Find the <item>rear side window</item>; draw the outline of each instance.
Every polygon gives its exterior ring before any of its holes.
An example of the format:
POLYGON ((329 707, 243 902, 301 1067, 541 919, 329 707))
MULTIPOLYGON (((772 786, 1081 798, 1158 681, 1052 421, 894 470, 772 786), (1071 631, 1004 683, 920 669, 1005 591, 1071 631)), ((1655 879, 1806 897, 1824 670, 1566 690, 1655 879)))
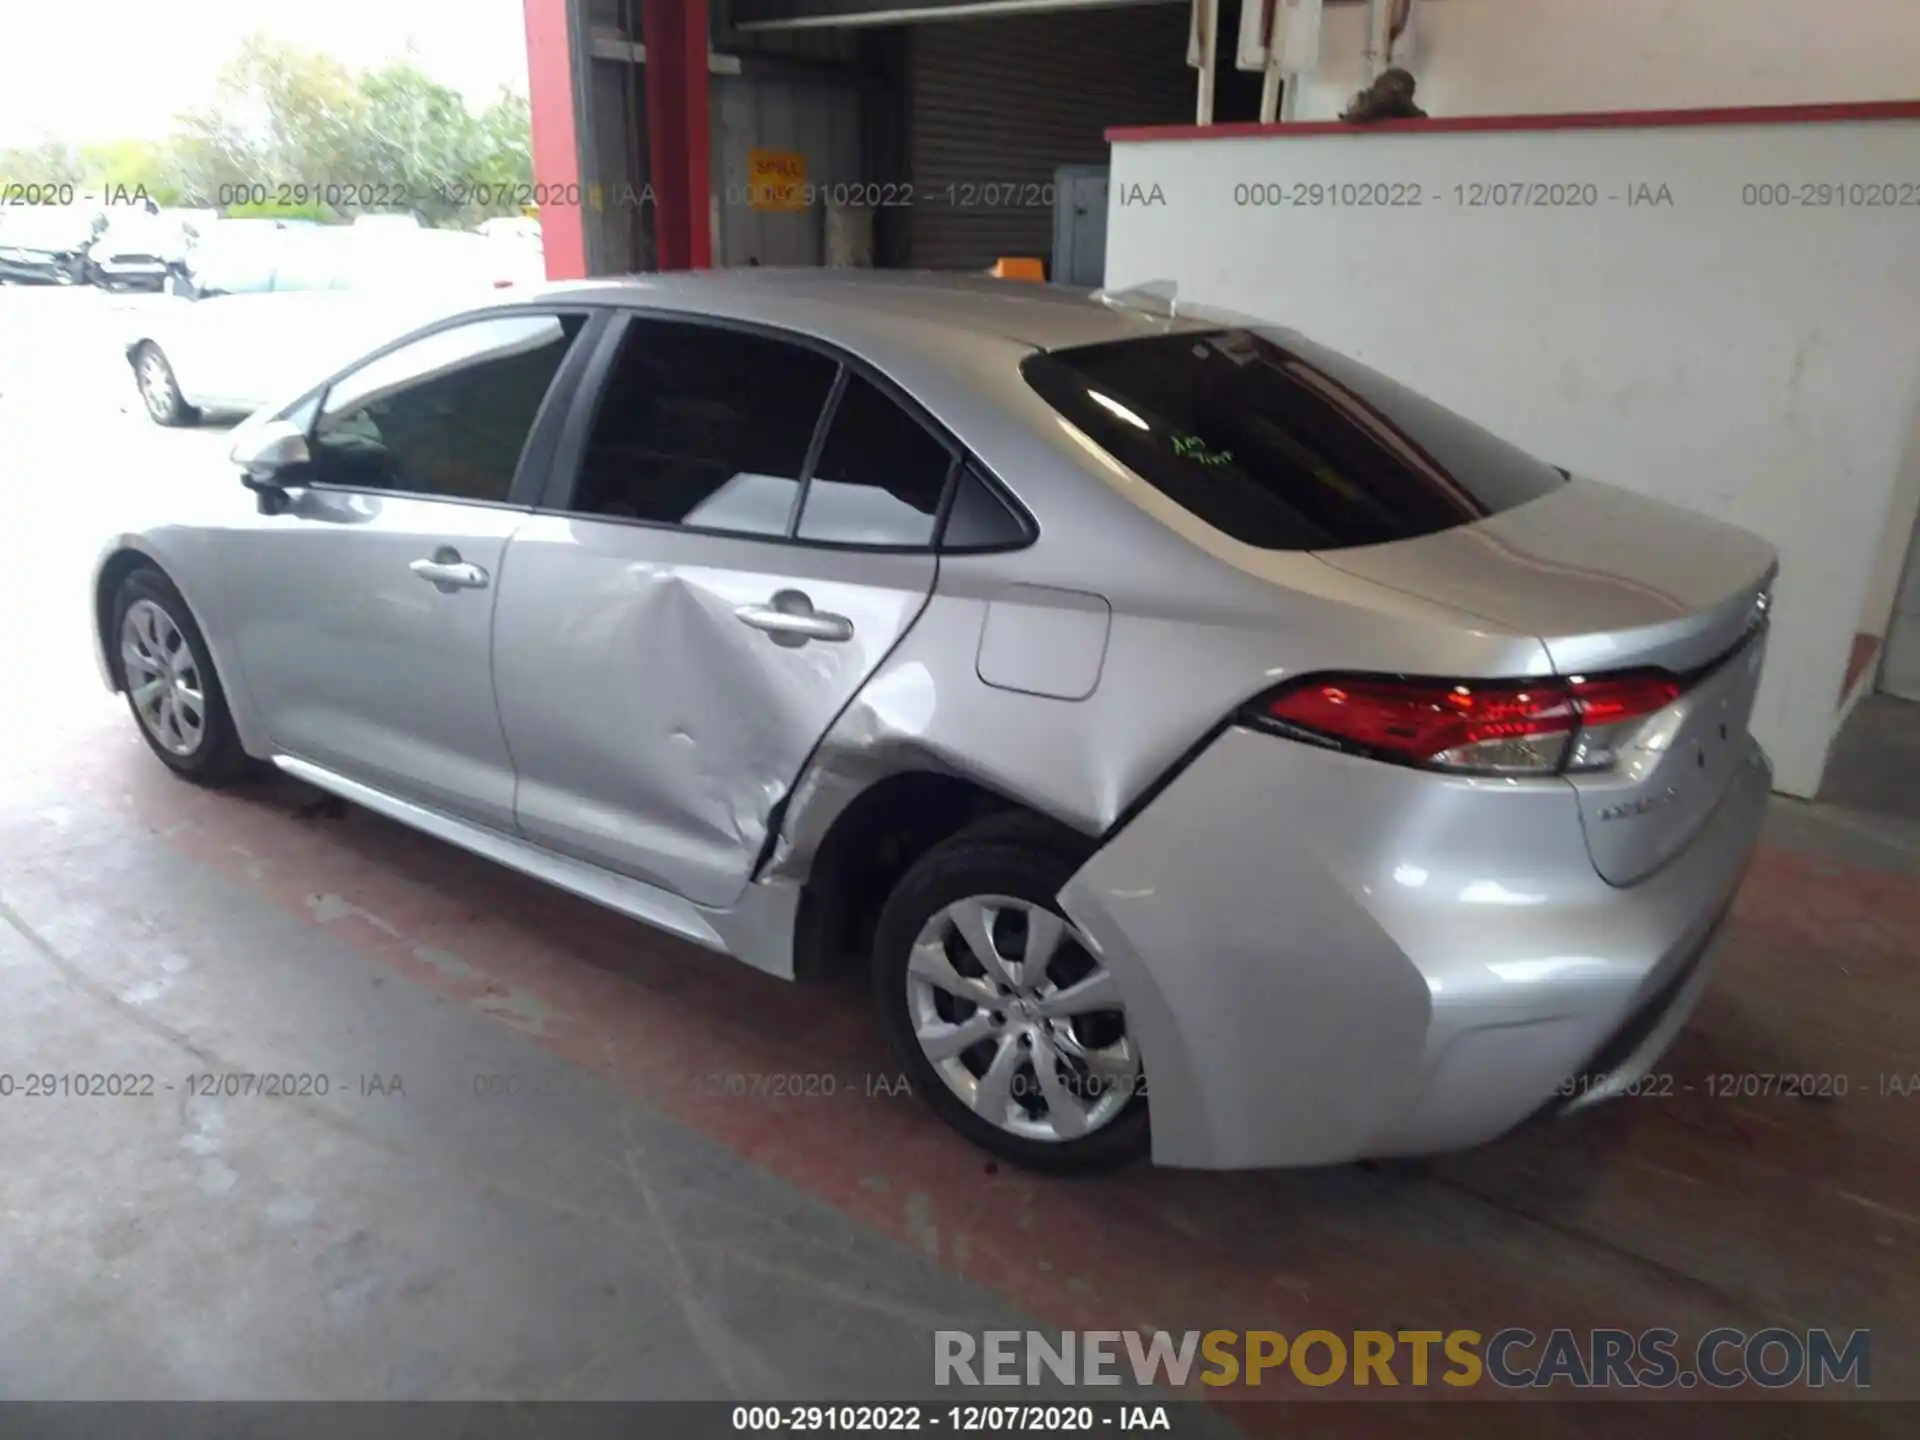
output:
POLYGON ((995 495, 987 482, 970 466, 963 470, 942 537, 942 549, 949 551, 995 550, 1017 548, 1029 542, 1031 537, 1025 524, 995 495))
POLYGON ((814 350, 724 328, 635 319, 626 326, 617 360, 601 397, 571 509, 588 514, 758 535, 786 536, 812 440, 839 367, 814 350))
POLYGON ((834 411, 821 454, 806 487, 798 534, 801 540, 882 546, 924 546, 931 542, 952 460, 949 448, 869 380, 851 374, 834 411))
POLYGON ((1273 550, 1328 550, 1411 539, 1479 520, 1547 494, 1565 481, 1560 472, 1385 376, 1295 336, 1266 331, 1224 330, 1108 343, 1029 356, 1022 367, 1029 384, 1054 408, 1140 477, 1208 524, 1243 543, 1273 550))

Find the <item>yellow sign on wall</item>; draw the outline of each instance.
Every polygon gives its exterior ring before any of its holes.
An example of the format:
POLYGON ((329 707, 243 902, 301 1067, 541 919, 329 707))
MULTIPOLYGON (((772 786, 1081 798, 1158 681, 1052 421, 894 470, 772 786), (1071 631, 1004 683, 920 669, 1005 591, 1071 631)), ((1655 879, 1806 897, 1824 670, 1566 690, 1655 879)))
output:
POLYGON ((804 152, 756 149, 748 151, 748 200, 751 209, 773 211, 797 211, 807 209, 806 191, 807 167, 804 152))

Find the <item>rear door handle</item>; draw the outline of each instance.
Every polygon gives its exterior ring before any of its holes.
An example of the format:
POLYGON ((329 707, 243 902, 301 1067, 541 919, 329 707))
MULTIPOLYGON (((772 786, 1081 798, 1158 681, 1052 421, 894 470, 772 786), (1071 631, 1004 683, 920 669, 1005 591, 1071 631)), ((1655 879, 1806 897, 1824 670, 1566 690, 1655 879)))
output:
POLYGON ((451 593, 457 590, 486 588, 490 579, 488 572, 478 565, 463 561, 455 548, 443 546, 436 550, 432 558, 420 558, 410 562, 409 569, 417 577, 433 584, 444 593, 451 593))
POLYGON ((811 641, 844 642, 853 639, 854 625, 848 617, 815 610, 809 596, 798 590, 783 590, 775 594, 768 605, 742 605, 734 612, 743 623, 769 634, 775 643, 794 649, 811 641))

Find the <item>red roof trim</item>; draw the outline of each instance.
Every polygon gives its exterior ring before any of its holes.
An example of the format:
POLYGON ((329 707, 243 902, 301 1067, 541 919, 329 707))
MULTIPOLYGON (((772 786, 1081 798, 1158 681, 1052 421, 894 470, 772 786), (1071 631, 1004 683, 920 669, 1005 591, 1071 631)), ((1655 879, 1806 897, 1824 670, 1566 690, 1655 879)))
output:
POLYGON ((1781 106, 1622 111, 1392 120, 1361 126, 1329 121, 1266 124, 1246 123, 1108 128, 1105 138, 1111 143, 1263 137, 1295 137, 1382 132, 1422 134, 1497 131, 1800 124, 1920 119, 1920 100, 1781 106))

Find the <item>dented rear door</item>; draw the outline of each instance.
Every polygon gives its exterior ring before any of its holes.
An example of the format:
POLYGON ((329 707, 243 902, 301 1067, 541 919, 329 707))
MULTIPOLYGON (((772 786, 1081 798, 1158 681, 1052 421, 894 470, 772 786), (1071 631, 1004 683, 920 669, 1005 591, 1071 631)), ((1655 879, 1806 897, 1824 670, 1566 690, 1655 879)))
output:
POLYGON ((494 631, 495 692, 517 776, 515 814, 522 833, 537 844, 627 874, 706 906, 729 906, 747 886, 780 805, 821 735, 917 618, 934 586, 933 519, 951 462, 944 445, 918 450, 828 356, 760 333, 719 332, 695 322, 645 320, 609 337, 606 385, 577 456, 556 458, 576 473, 513 537, 503 567, 494 631), (925 545, 910 544, 923 517, 925 545))

